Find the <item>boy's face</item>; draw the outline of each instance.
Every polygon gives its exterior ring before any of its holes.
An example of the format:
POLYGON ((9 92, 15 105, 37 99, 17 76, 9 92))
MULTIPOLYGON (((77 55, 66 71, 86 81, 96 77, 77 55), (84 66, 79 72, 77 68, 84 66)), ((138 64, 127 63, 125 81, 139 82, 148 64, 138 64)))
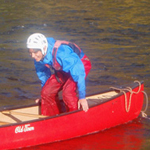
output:
POLYGON ((38 62, 43 59, 43 55, 41 51, 42 50, 36 49, 29 49, 29 52, 30 56, 38 62))

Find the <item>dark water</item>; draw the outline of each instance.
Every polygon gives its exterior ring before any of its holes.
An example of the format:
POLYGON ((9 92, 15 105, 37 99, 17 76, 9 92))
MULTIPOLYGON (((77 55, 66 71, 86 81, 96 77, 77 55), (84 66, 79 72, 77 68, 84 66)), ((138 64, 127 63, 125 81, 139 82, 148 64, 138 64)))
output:
MULTIPOLYGON (((62 0, 49 1, 39 0, 26 0, 22 1, 18 0, 0 0, 0 73, 0 106, 21 105, 33 103, 35 98, 39 97, 40 93, 40 84, 35 72, 33 62, 29 56, 26 47, 26 40, 29 35, 35 32, 39 32, 56 39, 60 39, 72 41, 79 45, 89 57, 91 59, 93 67, 87 79, 87 93, 89 94, 112 86, 124 84, 138 80, 143 80, 145 84, 145 89, 150 99, 150 13, 150 0, 76 0, 72 1, 62 0)), ((95 149, 150 149, 150 120, 148 119, 138 118, 136 121, 92 135, 67 141, 29 148, 32 149, 71 149, 76 150, 80 149, 84 150, 95 149)), ((150 116, 150 104, 146 113, 150 116)))

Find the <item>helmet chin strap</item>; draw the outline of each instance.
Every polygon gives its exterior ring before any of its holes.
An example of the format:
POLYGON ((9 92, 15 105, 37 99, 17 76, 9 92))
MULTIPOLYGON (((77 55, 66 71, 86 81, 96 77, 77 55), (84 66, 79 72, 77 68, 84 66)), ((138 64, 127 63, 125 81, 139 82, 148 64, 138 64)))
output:
POLYGON ((47 46, 46 46, 42 49, 42 53, 44 57, 45 56, 47 52, 47 46))

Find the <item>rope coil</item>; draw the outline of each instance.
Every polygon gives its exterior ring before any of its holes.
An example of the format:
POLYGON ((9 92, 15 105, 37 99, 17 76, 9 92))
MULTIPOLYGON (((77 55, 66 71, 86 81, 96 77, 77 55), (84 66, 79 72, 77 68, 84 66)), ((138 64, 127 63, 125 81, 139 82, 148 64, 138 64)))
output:
MULTIPOLYGON (((132 95, 134 94, 138 94, 141 90, 141 83, 139 81, 134 81, 134 83, 137 82, 139 84, 139 88, 137 92, 133 91, 131 87, 122 88, 110 87, 111 88, 114 90, 117 90, 123 93, 125 97, 125 109, 127 113, 130 111, 131 105, 132 95), (129 101, 129 105, 128 103, 126 91, 130 92, 129 101)), ((148 107, 148 97, 146 92, 142 91, 146 98, 146 106, 144 110, 142 112, 141 110, 142 116, 142 117, 147 118, 148 118, 146 113, 145 113, 148 107)))

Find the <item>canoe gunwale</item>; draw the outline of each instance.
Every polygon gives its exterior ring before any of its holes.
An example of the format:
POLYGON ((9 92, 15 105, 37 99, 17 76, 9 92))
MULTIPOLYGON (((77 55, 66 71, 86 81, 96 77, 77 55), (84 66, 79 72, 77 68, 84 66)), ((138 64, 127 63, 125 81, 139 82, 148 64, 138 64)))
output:
MULTIPOLYGON (((14 123, 7 124, 1 125, 0 124, 0 128, 2 128, 6 127, 19 125, 33 123, 33 122, 37 122, 46 120, 55 118, 60 117, 66 116, 71 114, 76 113, 83 111, 81 108, 80 110, 76 110, 71 112, 65 112, 55 116, 48 116, 44 118, 40 118, 31 120, 25 121, 14 123)), ((2 109, 0 109, 0 112, 8 110, 13 110, 18 109, 31 107, 38 106, 40 105, 38 104, 35 103, 35 104, 26 105, 22 106, 6 107, 2 109)), ((100 103, 96 104, 95 105, 90 107, 91 108, 95 107, 99 105, 101 105, 110 101, 112 101, 117 98, 125 94, 122 92, 121 92, 119 93, 116 95, 115 95, 100 103)), ((117 86, 117 88, 123 89, 124 88, 128 86, 129 86, 133 89, 132 90, 138 87, 140 85, 137 83, 133 83, 129 84, 121 86, 117 86)), ((116 91, 112 89, 106 89, 108 90, 104 90, 98 93, 95 93, 91 95, 87 95, 87 97, 89 96, 93 96, 97 94, 108 93, 106 92, 116 91)), ((141 83, 140 81, 141 85, 145 82, 141 81, 141 83)), ((126 93, 128 92, 127 90, 126 93)))

